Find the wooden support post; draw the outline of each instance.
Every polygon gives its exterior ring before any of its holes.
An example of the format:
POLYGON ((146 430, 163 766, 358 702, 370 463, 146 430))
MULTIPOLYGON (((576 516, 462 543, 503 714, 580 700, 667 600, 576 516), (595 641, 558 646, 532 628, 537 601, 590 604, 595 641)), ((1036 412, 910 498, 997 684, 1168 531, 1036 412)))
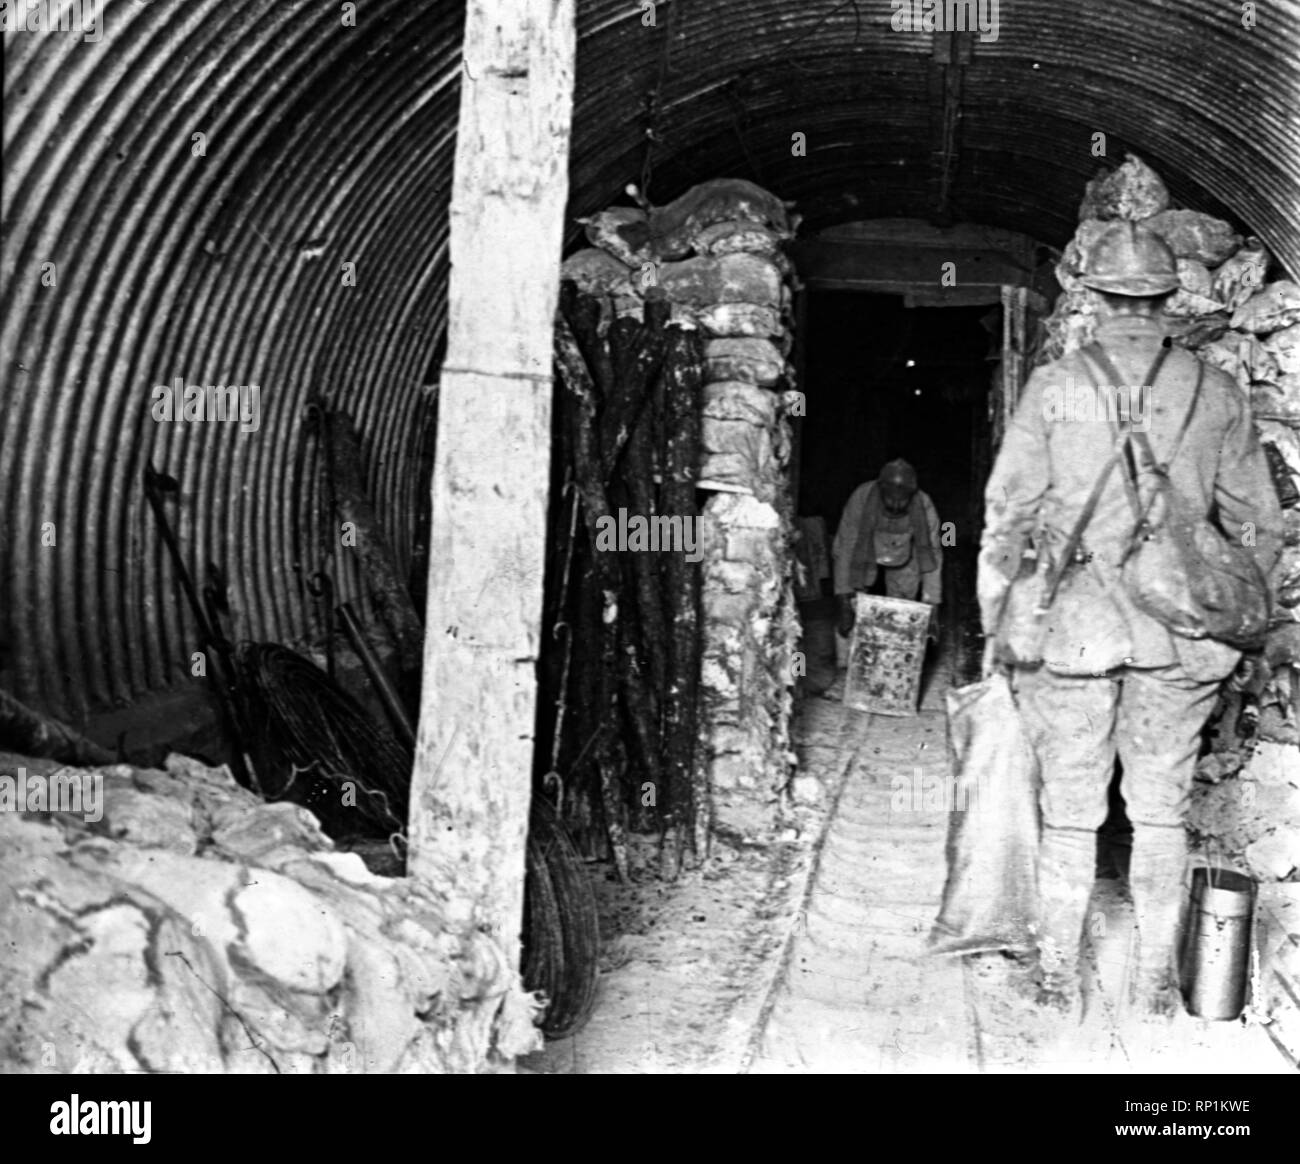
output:
POLYGON ((449 920, 481 926, 518 962, 529 811, 551 439, 552 353, 567 180, 575 50, 574 0, 468 0, 451 212, 448 352, 440 383, 439 428, 432 487, 432 526, 422 695, 411 803, 409 871, 445 899, 449 920))

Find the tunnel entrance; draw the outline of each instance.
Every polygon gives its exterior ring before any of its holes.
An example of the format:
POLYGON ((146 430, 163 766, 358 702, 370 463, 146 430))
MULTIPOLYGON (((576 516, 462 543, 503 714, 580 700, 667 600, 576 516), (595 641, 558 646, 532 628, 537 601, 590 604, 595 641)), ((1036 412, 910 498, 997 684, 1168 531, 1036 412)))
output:
MULTIPOLYGON (((792 251, 803 286, 799 306, 799 375, 809 403, 797 434, 796 504, 807 540, 823 538, 828 554, 845 504, 853 490, 897 456, 911 462, 947 530, 944 549, 942 656, 953 683, 977 679, 982 640, 975 598, 975 567, 981 526, 983 489, 1001 433, 1030 369, 1041 330, 1038 324, 1057 290, 1051 249, 1022 233, 971 223, 942 227, 920 219, 886 218, 843 223, 797 242, 792 251)), ((832 603, 830 579, 818 579, 818 593, 805 589, 804 622, 812 690, 822 687, 812 656, 824 652, 832 603)))
POLYGON ((799 474, 799 509, 802 516, 821 515, 832 528, 851 492, 893 457, 903 457, 916 468, 923 489, 933 498, 943 520, 956 523, 962 544, 978 520, 980 480, 976 477, 992 438, 987 401, 1000 331, 1000 307, 908 307, 903 296, 814 290, 807 292, 805 386, 809 406, 802 426, 799 474))
MULTIPOLYGON (((799 436, 798 509, 803 529, 825 531, 825 545, 830 546, 850 495, 860 485, 875 478, 885 463, 900 456, 916 469, 921 489, 931 497, 945 530, 943 619, 947 662, 957 679, 977 663, 980 632, 974 585, 984 480, 991 460, 993 429, 989 397, 1000 357, 1002 310, 1001 305, 911 306, 904 295, 813 288, 805 292, 801 312, 805 350, 802 374, 808 405, 799 436)), ((833 579, 819 579, 818 595, 805 590, 806 601, 801 612, 811 650, 818 657, 817 675, 829 678, 833 662, 833 579)))

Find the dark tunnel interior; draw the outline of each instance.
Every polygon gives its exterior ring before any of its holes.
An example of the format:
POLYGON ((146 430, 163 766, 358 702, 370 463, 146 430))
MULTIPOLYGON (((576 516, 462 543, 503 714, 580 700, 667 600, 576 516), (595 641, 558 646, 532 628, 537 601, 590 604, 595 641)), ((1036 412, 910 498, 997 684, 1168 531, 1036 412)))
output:
POLYGON ((809 407, 801 429, 799 507, 802 516, 822 516, 833 532, 846 499, 856 486, 874 477, 884 463, 899 456, 911 463, 944 520, 956 524, 959 543, 969 540, 979 508, 974 450, 989 439, 987 397, 999 350, 1001 310, 998 306, 906 307, 902 296, 809 290, 806 311, 804 378, 809 407))

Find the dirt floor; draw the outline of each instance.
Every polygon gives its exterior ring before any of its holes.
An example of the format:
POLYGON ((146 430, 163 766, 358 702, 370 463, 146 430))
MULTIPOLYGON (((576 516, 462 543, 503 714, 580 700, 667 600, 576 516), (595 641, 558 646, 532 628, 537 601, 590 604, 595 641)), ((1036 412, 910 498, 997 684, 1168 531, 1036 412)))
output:
POLYGON ((1053 1018, 1029 1002, 1025 969, 1002 954, 936 959, 924 950, 944 884, 948 810, 928 798, 900 795, 900 779, 946 779, 948 766, 943 698, 953 676, 954 637, 931 659, 919 716, 894 718, 852 711, 841 703, 842 679, 823 658, 829 627, 812 622, 805 637, 816 650, 795 728, 800 774, 818 780, 818 803, 794 807, 790 826, 771 845, 739 851, 718 847, 705 868, 672 885, 649 878, 622 886, 596 867, 605 949, 596 1011, 586 1028, 521 1062, 523 1070, 540 1073, 923 1073, 936 1072, 1047 1073, 1213 1072, 1288 1073, 1290 1068, 1258 1023, 1206 1022, 1184 1014, 1157 1028, 1133 1023, 1121 1002, 1133 918, 1120 870, 1102 860, 1085 948, 1085 1011, 1072 1019, 1053 1018))
POLYGON ((593 1017, 581 1031, 519 1061, 522 1069, 539 1073, 736 1073, 750 1057, 766 1004, 775 987, 785 949, 811 869, 812 843, 823 831, 827 813, 815 806, 792 809, 789 823, 770 844, 737 849, 717 842, 703 869, 686 873, 673 885, 648 872, 655 867, 648 841, 639 865, 648 870, 622 885, 606 863, 592 866, 601 919, 602 939, 601 974, 593 1017))

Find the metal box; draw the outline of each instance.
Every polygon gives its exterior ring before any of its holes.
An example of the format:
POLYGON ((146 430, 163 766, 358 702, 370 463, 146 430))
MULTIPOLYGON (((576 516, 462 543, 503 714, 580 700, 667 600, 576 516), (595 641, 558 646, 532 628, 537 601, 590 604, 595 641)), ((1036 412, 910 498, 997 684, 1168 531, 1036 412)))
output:
POLYGON ((852 709, 894 716, 911 716, 917 714, 921 680, 931 608, 928 604, 908 600, 859 594, 855 596, 855 621, 850 645, 844 704, 852 709))

